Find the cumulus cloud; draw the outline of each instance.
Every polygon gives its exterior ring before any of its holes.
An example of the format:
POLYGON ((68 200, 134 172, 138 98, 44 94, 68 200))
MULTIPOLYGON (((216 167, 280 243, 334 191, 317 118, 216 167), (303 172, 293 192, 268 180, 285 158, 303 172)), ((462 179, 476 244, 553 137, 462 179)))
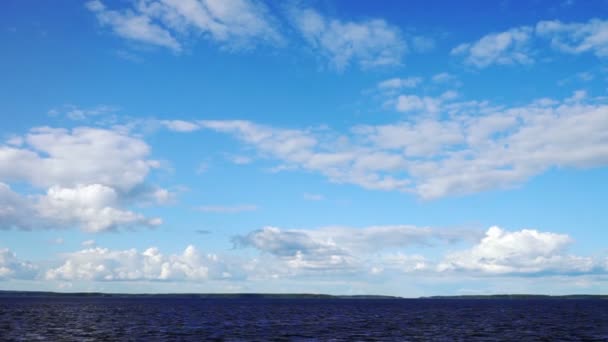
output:
POLYGON ((0 183, 0 227, 4 229, 19 228, 26 229, 30 229, 34 227, 32 217, 36 217, 37 213, 32 204, 28 202, 28 200, 12 190, 8 184, 0 183))
POLYGON ((484 235, 475 230, 450 230, 400 225, 396 226, 376 226, 361 228, 337 227, 326 227, 318 229, 283 229, 276 227, 267 227, 234 237, 233 241, 237 247, 254 247, 267 257, 265 263, 273 265, 275 273, 285 276, 318 273, 352 273, 374 275, 395 275, 414 272, 429 275, 435 274, 456 273, 477 276, 508 275, 577 275, 603 273, 607 271, 604 259, 567 254, 567 248, 573 241, 568 235, 527 229, 508 231, 495 226, 488 229, 484 235), (473 241, 473 245, 467 249, 446 252, 446 246, 459 246, 473 241), (423 250, 434 247, 435 252, 430 256, 423 250), (441 248, 440 255, 436 254, 436 246, 441 248), (417 252, 412 254, 413 247, 417 252))
POLYGON ((298 9, 293 11, 293 18, 296 29, 300 32, 306 41, 321 55, 328 59, 331 65, 341 71, 351 64, 357 64, 363 69, 375 67, 401 64, 403 56, 407 50, 407 44, 398 28, 387 23, 379 18, 365 21, 342 21, 338 19, 326 17, 312 9, 298 9))
POLYGON ((166 48, 178 53, 182 52, 184 43, 190 38, 201 36, 217 43, 224 47, 233 49, 247 47, 259 42, 273 44, 281 43, 283 38, 276 28, 275 20, 264 4, 248 0, 229 0, 223 1, 201 0, 162 0, 149 0, 139 1, 128 7, 114 10, 107 8, 101 1, 95 0, 87 3, 86 7, 95 14, 100 24, 111 28, 115 34, 125 39, 166 48))
POLYGON ((114 189, 98 184, 85 185, 72 188, 63 188, 56 186, 50 188, 47 193, 36 205, 40 217, 59 223, 63 226, 72 225, 77 225, 90 232, 96 232, 115 229, 119 227, 140 226, 156 226, 161 224, 162 220, 158 218, 149 219, 140 214, 117 208, 119 204, 118 194, 114 189))
POLYGON ((32 279, 36 275, 38 268, 37 266, 29 262, 19 259, 15 253, 10 250, 6 248, 0 248, 0 280, 13 279, 32 279))
POLYGON ((151 227, 162 224, 161 218, 147 218, 140 214, 120 208, 120 201, 117 193, 114 189, 99 184, 83 185, 71 188, 67 188, 56 186, 50 187, 45 195, 37 195, 23 196, 15 192, 6 184, 0 182, 0 226, 5 229, 15 228, 19 229, 60 228, 77 227, 90 232, 97 232, 116 229, 122 227, 146 226, 151 227))
POLYGON ((113 130, 81 127, 70 130, 61 128, 39 127, 31 130, 24 137, 25 147, 0 146, 0 181, 24 181, 39 187, 48 187, 56 185, 69 187, 85 184, 98 183, 127 192, 142 183, 151 169, 157 166, 158 162, 146 159, 149 153, 149 147, 144 141, 113 130))
POLYGON ((240 253, 219 255, 202 253, 191 244, 179 253, 163 253, 157 248, 151 247, 142 251, 135 249, 117 250, 99 247, 91 240, 83 242, 84 249, 60 255, 60 260, 50 260, 37 265, 20 259, 8 249, 0 249, 0 279, 42 279, 50 281, 170 281, 201 282, 215 280, 227 280, 231 281, 326 277, 343 277, 356 276, 364 282, 375 276, 399 277, 405 274, 467 276, 541 276, 545 275, 576 276, 606 274, 608 266, 606 257, 577 256, 567 252, 573 241, 568 235, 527 229, 508 231, 495 226, 488 229, 484 235, 475 230, 440 229, 402 225, 357 228, 343 227, 325 227, 317 229, 285 229, 269 226, 232 238, 236 248, 252 247, 260 251, 260 255, 247 258, 240 253), (459 247, 454 251, 446 250, 446 246, 459 247), (472 243, 468 249, 462 245, 472 243))
POLYGON ((488 34, 477 41, 472 43, 465 43, 453 48, 450 54, 464 56, 465 63, 480 68, 484 68, 493 64, 505 65, 512 64, 528 64, 533 63, 529 45, 533 32, 532 27, 525 27, 514 28, 504 32, 488 34))
POLYGON ((166 197, 163 189, 157 188, 149 196, 143 191, 145 179, 151 169, 157 166, 157 162, 147 159, 150 147, 141 140, 117 131, 82 127, 71 130, 44 127, 33 129, 22 138, 23 142, 20 146, 6 145, 0 147, 0 220, 3 228, 18 228, 23 229, 77 227, 87 231, 95 232, 133 226, 155 226, 163 222, 157 218, 147 218, 125 208, 128 203, 134 201, 138 196, 159 198, 166 197), (45 193, 17 193, 10 187, 10 182, 19 182, 32 185, 36 190, 43 189, 45 193))
POLYGON ((98 247, 90 248, 64 255, 64 262, 58 267, 48 269, 45 274, 45 280, 83 280, 106 281, 135 281, 139 280, 160 281, 202 281, 212 278, 230 278, 231 276, 227 269, 224 269, 217 255, 211 254, 203 255, 194 246, 190 245, 180 254, 162 254, 157 248, 151 247, 140 253, 136 249, 122 250, 114 250, 98 247))
POLYGON ((468 271, 492 274, 523 273, 521 274, 552 273, 566 274, 571 273, 584 273, 592 271, 595 266, 592 258, 565 254, 566 247, 572 243, 572 239, 566 235, 527 229, 511 232, 506 231, 495 226, 488 229, 484 238, 476 245, 470 249, 448 254, 438 266, 438 271, 468 271))

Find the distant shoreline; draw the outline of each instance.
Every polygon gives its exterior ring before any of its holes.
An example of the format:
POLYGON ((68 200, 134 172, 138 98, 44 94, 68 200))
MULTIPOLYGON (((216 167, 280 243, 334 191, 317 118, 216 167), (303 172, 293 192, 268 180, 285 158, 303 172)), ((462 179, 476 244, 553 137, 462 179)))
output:
POLYGON ((40 291, 20 291, 0 290, 0 298, 41 297, 97 297, 120 298, 189 298, 212 299, 376 299, 380 300, 411 299, 441 300, 458 299, 512 300, 531 299, 601 299, 608 300, 608 294, 604 295, 577 294, 565 295, 512 294, 474 295, 435 296, 415 297, 405 297, 381 295, 340 295, 297 293, 114 293, 92 292, 62 292, 40 291))

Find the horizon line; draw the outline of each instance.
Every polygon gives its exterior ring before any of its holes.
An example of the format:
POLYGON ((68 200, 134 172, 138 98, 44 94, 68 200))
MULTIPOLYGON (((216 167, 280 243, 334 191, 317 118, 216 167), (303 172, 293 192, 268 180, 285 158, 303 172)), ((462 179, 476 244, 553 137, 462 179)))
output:
POLYGON ((361 298, 365 297, 374 298, 399 299, 428 299, 471 298, 475 297, 479 298, 506 297, 538 297, 561 298, 584 297, 604 297, 608 300, 608 293, 604 294, 593 294, 577 293, 557 295, 553 294, 511 293, 481 294, 447 295, 435 295, 412 297, 406 297, 394 295, 372 294, 328 294, 324 293, 270 292, 180 292, 150 293, 144 292, 136 293, 114 292, 86 291, 77 291, 71 292, 67 291, 9 290, 0 290, 0 296, 8 294, 37 295, 53 295, 64 296, 68 295, 81 296, 183 296, 277 296, 323 297, 336 298, 361 298))

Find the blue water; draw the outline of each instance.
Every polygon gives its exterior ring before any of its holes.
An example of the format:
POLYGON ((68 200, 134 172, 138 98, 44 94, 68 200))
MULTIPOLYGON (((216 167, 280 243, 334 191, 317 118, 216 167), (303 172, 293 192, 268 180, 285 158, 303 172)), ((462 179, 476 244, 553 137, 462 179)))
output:
POLYGON ((36 298, 0 298, 0 340, 5 341, 105 341, 120 340, 143 341, 169 340, 174 341, 326 341, 372 341, 376 340, 397 341, 469 341, 473 340, 538 341, 608 341, 608 300, 526 300, 394 299, 209 299, 167 298, 40 297, 36 298))

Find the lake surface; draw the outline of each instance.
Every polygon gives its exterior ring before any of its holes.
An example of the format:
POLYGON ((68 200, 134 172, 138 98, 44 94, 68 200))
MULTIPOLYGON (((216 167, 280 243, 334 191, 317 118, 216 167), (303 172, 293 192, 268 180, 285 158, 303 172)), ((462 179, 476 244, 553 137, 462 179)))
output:
POLYGON ((372 341, 376 340, 399 341, 418 340, 441 341, 501 340, 520 341, 608 341, 608 300, 565 300, 543 299, 499 300, 443 299, 260 299, 126 298, 82 297, 37 297, 33 298, 0 298, 0 340, 33 341, 39 340, 58 341, 83 341, 114 340, 151 341, 161 340, 184 341, 284 341, 325 341, 372 341))

